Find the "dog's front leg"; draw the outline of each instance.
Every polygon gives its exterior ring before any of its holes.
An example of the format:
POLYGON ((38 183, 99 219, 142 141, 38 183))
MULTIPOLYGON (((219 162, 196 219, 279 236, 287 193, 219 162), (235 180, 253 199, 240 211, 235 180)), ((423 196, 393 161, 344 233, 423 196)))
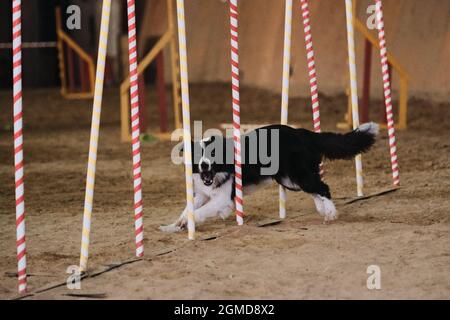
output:
MULTIPOLYGON (((194 210, 194 218, 196 224, 202 223, 209 218, 213 218, 219 216, 224 219, 230 215, 233 211, 234 205, 233 201, 224 199, 221 197, 216 197, 208 201, 202 206, 194 210)), ((187 225, 187 213, 186 209, 175 223, 167 226, 161 226, 160 230, 171 233, 178 232, 186 229, 187 225)))
POLYGON ((230 215, 233 210, 233 205, 234 205, 233 201, 224 199, 220 197, 213 198, 203 206, 194 211, 195 223, 202 223, 209 218, 212 218, 220 216, 224 219, 230 215))
MULTIPOLYGON (((187 207, 186 207, 181 214, 177 220, 173 223, 169 225, 165 226, 160 226, 159 229, 164 232, 172 233, 179 232, 185 229, 187 225, 187 207)), ((194 210, 195 210, 199 208, 205 204, 209 199, 205 194, 201 193, 196 193, 194 197, 194 210)))

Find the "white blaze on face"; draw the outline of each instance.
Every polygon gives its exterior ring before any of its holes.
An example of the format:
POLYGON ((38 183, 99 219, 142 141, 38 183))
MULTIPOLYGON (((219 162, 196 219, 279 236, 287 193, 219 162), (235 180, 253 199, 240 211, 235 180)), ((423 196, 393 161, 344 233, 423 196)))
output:
POLYGON ((211 160, 205 157, 206 149, 205 143, 206 141, 210 141, 212 139, 209 137, 199 141, 200 145, 202 149, 202 156, 199 161, 198 168, 199 168, 199 172, 203 172, 202 165, 204 163, 206 163, 208 166, 208 171, 212 170, 211 169, 211 160))

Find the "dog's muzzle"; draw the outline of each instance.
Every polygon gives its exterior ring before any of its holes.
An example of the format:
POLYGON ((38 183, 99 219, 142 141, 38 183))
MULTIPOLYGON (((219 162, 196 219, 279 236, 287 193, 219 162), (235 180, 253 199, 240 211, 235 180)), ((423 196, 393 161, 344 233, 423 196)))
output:
POLYGON ((213 183, 213 179, 204 179, 202 180, 205 186, 211 186, 213 183))

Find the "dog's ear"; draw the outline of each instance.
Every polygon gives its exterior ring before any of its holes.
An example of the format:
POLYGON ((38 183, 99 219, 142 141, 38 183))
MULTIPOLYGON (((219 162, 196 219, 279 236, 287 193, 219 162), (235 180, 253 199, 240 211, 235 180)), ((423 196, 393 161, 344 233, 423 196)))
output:
MULTIPOLYGON (((182 141, 179 145, 179 150, 180 152, 184 152, 184 144, 182 141)), ((194 149, 194 141, 191 140, 191 153, 194 149)))

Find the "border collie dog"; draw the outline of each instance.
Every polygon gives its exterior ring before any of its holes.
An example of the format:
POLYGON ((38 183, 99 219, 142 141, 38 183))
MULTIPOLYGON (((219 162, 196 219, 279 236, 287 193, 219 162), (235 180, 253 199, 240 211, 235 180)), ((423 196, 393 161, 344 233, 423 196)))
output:
MULTIPOLYGON (((331 199, 331 194, 328 185, 322 181, 320 174, 320 165, 324 158, 331 160, 338 159, 352 159, 355 155, 368 151, 374 143, 379 130, 378 124, 372 123, 367 123, 360 126, 355 130, 344 134, 326 132, 316 133, 303 129, 297 129, 283 125, 272 125, 260 128, 241 136, 242 150, 242 176, 244 195, 248 195, 258 187, 273 181, 291 191, 304 191, 312 196, 318 213, 328 222, 337 219, 337 211, 331 199)), ((219 136, 213 136, 197 142, 192 142, 194 191, 194 218, 196 223, 203 223, 207 218, 220 217, 225 219, 233 213, 235 204, 234 165, 233 139, 219 136)), ((163 232, 178 232, 187 228, 187 208, 174 223, 160 228, 163 232)))

